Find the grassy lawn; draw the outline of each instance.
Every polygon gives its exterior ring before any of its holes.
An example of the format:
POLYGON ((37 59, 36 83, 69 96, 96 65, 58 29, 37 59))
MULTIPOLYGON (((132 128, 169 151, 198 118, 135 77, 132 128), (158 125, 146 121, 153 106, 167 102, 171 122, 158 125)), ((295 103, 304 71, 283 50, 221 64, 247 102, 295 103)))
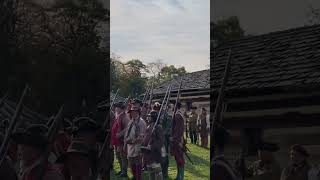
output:
MULTIPOLYGON (((199 146, 188 143, 187 145, 190 150, 193 153, 188 153, 190 157, 194 164, 190 164, 192 163, 186 158, 185 173, 185 180, 209 180, 210 168, 210 153, 209 149, 205 149, 200 147, 199 146)), ((174 158, 171 155, 170 157, 169 176, 170 180, 173 180, 176 176, 176 166, 174 158)), ((111 179, 114 180, 123 180, 125 179, 114 176, 112 171, 111 175, 111 179)), ((120 168, 116 160, 115 162, 115 171, 118 172, 120 168)), ((131 170, 128 170, 129 174, 129 177, 132 177, 130 171, 131 170)))

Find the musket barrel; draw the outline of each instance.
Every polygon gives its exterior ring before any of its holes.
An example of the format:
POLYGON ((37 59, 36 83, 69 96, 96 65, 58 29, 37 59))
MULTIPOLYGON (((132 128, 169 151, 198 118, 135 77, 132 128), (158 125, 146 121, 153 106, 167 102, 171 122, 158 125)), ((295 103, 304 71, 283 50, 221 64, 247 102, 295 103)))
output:
POLYGON ((7 153, 8 147, 10 140, 10 138, 20 115, 23 107, 23 103, 25 99, 28 89, 29 91, 29 87, 30 86, 26 85, 21 96, 19 101, 15 112, 11 120, 7 131, 6 132, 5 137, 0 149, 0 168, 2 164, 4 159, 5 159, 7 153))

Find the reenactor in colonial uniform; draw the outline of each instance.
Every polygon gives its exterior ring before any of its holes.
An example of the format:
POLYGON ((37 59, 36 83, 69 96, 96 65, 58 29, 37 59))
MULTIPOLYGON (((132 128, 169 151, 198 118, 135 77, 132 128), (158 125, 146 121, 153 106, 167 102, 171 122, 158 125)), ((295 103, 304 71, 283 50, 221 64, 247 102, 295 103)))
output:
POLYGON ((292 163, 287 167, 283 169, 281 176, 281 180, 308 180, 308 174, 311 167, 307 159, 309 157, 309 153, 307 151, 302 145, 296 144, 297 145, 293 145, 290 149, 290 156, 292 163))
POLYGON ((170 110, 170 105, 167 106, 168 110, 160 120, 160 123, 162 127, 164 136, 164 144, 162 148, 161 147, 162 155, 161 153, 162 159, 161 165, 162 171, 163 179, 166 180, 170 177, 168 177, 169 159, 169 148, 171 132, 172 120, 172 114, 170 115, 168 111, 170 110))
POLYGON ((225 146, 228 142, 230 135, 229 133, 224 127, 220 126, 215 129, 213 136, 213 149, 216 156, 215 157, 212 163, 211 168, 211 176, 210 174, 211 179, 216 180, 240 180, 240 178, 239 174, 233 167, 226 159, 224 155, 224 150, 225 146))
MULTIPOLYGON (((14 166, 8 156, 4 159, 4 160, 0 168, 0 179, 3 180, 18 180, 17 174, 16 174, 14 166)), ((2 144, 4 137, 4 136, 0 131, 0 144, 2 144)))
POLYGON ((116 115, 114 123, 112 127, 111 142, 115 149, 117 158, 119 162, 121 171, 116 174, 122 177, 127 177, 127 172, 128 164, 126 154, 123 147, 124 145, 124 135, 129 122, 129 120, 126 115, 125 112, 125 105, 122 101, 118 103, 114 104, 115 110, 115 115, 116 115))
POLYGON ((146 124, 147 122, 147 118, 148 112, 150 108, 148 103, 143 103, 143 104, 141 108, 141 117, 144 121, 145 119, 146 124))
POLYGON ((163 145, 164 138, 163 131, 161 125, 157 124, 155 127, 155 125, 158 115, 159 114, 155 111, 151 111, 149 115, 148 116, 149 125, 147 127, 145 135, 143 142, 143 147, 141 148, 142 150, 144 163, 146 164, 148 178, 144 178, 142 179, 157 180, 162 180, 161 159, 161 149, 163 145))
MULTIPOLYGON (((80 117, 74 122, 75 126, 75 128, 73 132, 73 139, 81 139, 81 141, 82 141, 90 147, 90 154, 95 162, 95 163, 92 164, 95 166, 97 165, 98 158, 97 156, 99 151, 98 142, 98 137, 100 130, 99 126, 95 121, 90 118, 86 117, 80 117)), ((93 171, 94 175, 95 173, 96 167, 92 167, 93 171)))
POLYGON ((280 179, 281 171, 279 163, 276 160, 273 153, 279 150, 279 148, 276 144, 264 142, 263 142, 258 145, 258 152, 259 160, 254 162, 248 167, 246 173, 245 171, 245 176, 247 177, 251 177, 252 179, 261 180, 265 180, 280 179))
POLYGON ((207 148, 208 146, 208 135, 210 127, 209 125, 210 123, 208 118, 206 109, 204 108, 202 108, 202 111, 200 115, 199 116, 198 121, 198 125, 200 130, 201 146, 202 147, 207 148))
POLYGON ((183 135, 184 133, 185 127, 184 122, 185 122, 182 114, 180 110, 182 106, 182 105, 179 101, 176 106, 177 110, 175 117, 172 121, 172 128, 170 142, 170 152, 172 156, 174 156, 177 166, 177 173, 176 180, 183 180, 184 178, 184 167, 185 161, 184 157, 185 149, 185 143, 183 135))
POLYGON ((143 106, 143 102, 142 101, 138 99, 134 99, 132 103, 133 106, 138 107, 140 108, 140 112, 141 112, 141 107, 143 106))
POLYGON ((80 139, 73 139, 65 154, 60 157, 59 160, 60 161, 64 163, 64 167, 67 175, 66 180, 89 180, 91 179, 93 175, 93 171, 92 167, 94 166, 93 163, 95 163, 90 153, 90 147, 85 142, 80 139))
POLYGON ((66 152, 71 142, 71 136, 69 132, 72 127, 72 124, 70 120, 64 119, 62 125, 63 123, 63 127, 61 128, 60 129, 56 136, 54 137, 53 142, 50 142, 51 148, 52 149, 49 157, 49 161, 53 163, 57 160, 58 156, 59 157, 66 152))
POLYGON ((188 116, 189 130, 190 137, 192 145, 193 144, 197 144, 197 137, 198 137, 197 133, 198 129, 197 130, 197 125, 198 113, 197 115, 196 110, 197 108, 195 107, 191 107, 191 112, 188 116))
POLYGON ((142 159, 141 150, 140 148, 143 141, 146 129, 146 124, 143 119, 140 118, 141 109, 139 106, 135 106, 133 105, 129 111, 131 120, 128 126, 127 130, 125 134, 124 141, 125 147, 124 147, 127 151, 127 157, 135 180, 141 180, 142 166, 142 159))
POLYGON ((18 144, 18 148, 21 160, 21 165, 18 177, 19 180, 33 180, 37 178, 40 174, 40 169, 45 168, 45 173, 43 179, 50 180, 65 180, 64 176, 61 171, 61 169, 48 162, 44 164, 46 167, 42 167, 43 164, 41 164, 44 154, 49 142, 48 141, 46 134, 48 130, 47 126, 35 124, 37 125, 31 125, 22 132, 18 132, 14 133, 12 139, 18 144))

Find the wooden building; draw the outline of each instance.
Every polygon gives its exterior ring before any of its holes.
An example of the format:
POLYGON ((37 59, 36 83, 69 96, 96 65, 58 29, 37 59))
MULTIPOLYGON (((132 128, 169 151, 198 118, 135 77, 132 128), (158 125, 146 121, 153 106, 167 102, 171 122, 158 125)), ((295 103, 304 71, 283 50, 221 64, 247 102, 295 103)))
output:
POLYGON ((255 36, 244 37, 238 40, 227 42, 218 46, 211 51, 211 88, 214 90, 210 93, 213 100, 210 108, 214 110, 215 102, 224 72, 225 65, 228 58, 228 52, 231 48, 231 72, 227 83, 226 96, 224 104, 223 123, 234 134, 233 143, 234 147, 242 143, 241 138, 251 133, 262 134, 261 138, 278 143, 281 149, 277 156, 283 166, 289 161, 288 149, 290 145, 297 143, 305 145, 312 155, 312 161, 320 161, 320 152, 318 147, 320 134, 320 40, 320 25, 313 25, 255 36))
POLYGON ((182 78, 182 83, 180 101, 189 108, 192 105, 201 108, 203 107, 207 109, 209 113, 210 107, 210 70, 208 69, 209 70, 195 71, 197 72, 188 73, 180 77, 174 77, 172 80, 165 82, 158 87, 155 88, 153 92, 154 93, 153 97, 154 101, 158 101, 163 98, 167 89, 170 84, 172 84, 171 99, 171 100, 175 100, 176 98, 179 87, 180 81, 182 78))

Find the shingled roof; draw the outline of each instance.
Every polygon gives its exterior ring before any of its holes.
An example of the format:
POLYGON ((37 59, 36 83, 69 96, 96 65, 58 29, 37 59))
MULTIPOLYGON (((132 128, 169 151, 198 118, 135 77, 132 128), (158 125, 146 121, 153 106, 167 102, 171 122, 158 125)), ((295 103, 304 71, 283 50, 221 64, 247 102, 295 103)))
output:
POLYGON ((314 25, 270 33, 262 35, 245 37, 238 40, 228 42, 211 50, 211 82, 214 89, 220 86, 228 54, 229 49, 232 49, 231 71, 227 88, 231 90, 255 89, 285 87, 295 87, 318 86, 320 82, 320 25, 314 25))
POLYGON ((156 94, 162 94, 166 92, 167 87, 171 84, 173 85, 172 88, 173 91, 178 90, 181 77, 183 81, 181 89, 184 90, 192 90, 205 89, 209 89, 210 87, 210 70, 208 69, 206 70, 198 71, 190 73, 188 73, 180 77, 176 77, 169 81, 165 82, 158 87, 154 89, 153 93, 156 94))

